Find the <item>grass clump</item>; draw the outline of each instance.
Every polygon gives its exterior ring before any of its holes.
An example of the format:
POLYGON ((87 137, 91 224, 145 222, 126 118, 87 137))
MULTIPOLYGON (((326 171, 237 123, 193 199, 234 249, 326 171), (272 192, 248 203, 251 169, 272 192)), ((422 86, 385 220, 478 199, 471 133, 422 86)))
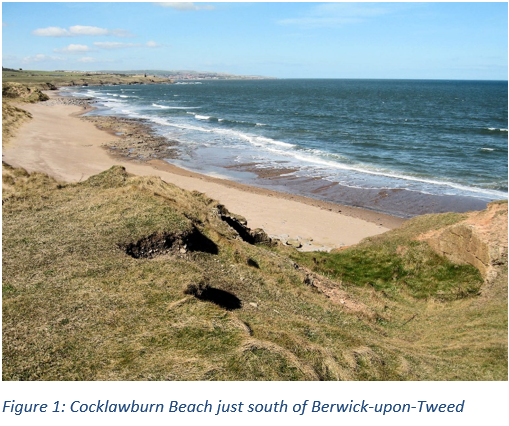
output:
POLYGON ((37 88, 18 83, 8 82, 4 82, 2 86, 2 146, 7 145, 10 140, 14 135, 19 126, 31 118, 31 114, 18 106, 12 105, 13 102, 18 103, 33 103, 47 100, 50 98, 37 88))
POLYGON ((383 291, 389 294, 396 294, 403 290, 415 298, 428 298, 433 297, 445 300, 452 300, 477 294, 483 282, 481 275, 477 269, 470 265, 458 265, 435 253, 426 242, 415 240, 419 235, 457 222, 462 219, 462 215, 449 213, 444 215, 431 215, 419 217, 409 221, 400 228, 377 237, 373 237, 358 245, 333 253, 300 253, 292 256, 297 261, 303 263, 315 271, 341 280, 345 285, 370 286, 379 291, 383 291))
POLYGON ((28 86, 20 83, 12 82, 4 82, 2 86, 2 98, 5 99, 14 100, 19 102, 34 103, 47 100, 50 98, 46 94, 42 93, 40 89, 33 87, 28 86))

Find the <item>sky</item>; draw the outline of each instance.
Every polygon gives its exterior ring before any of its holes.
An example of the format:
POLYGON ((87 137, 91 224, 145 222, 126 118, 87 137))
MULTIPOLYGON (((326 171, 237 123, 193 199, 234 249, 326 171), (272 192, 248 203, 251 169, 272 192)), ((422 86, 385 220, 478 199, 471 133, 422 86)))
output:
POLYGON ((507 2, 417 3, 337 3, 299 2, 272 3, 154 2, 42 3, 2 2, 2 63, 4 67, 40 70, 135 70, 139 69, 211 71, 245 75, 258 75, 282 78, 356 78, 508 80, 508 6, 507 2))

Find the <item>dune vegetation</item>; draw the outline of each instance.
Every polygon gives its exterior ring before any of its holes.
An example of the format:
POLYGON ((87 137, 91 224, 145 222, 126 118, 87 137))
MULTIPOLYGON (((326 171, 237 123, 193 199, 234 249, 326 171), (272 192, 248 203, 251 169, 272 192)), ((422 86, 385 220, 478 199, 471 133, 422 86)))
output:
POLYGON ((55 71, 18 70, 10 69, 3 69, 2 76, 4 82, 17 83, 35 87, 44 90, 55 90, 59 87, 67 86, 100 85, 135 84, 168 83, 172 80, 156 76, 143 74, 139 75, 132 74, 83 72, 55 71))
POLYGON ((47 95, 41 92, 41 90, 33 86, 29 86, 18 83, 7 82, 3 83, 2 92, 2 146, 6 145, 10 140, 19 126, 26 121, 31 118, 31 114, 20 107, 23 103, 33 103, 50 99, 47 95))
MULTIPOLYGON (((259 237, 259 243, 245 236, 260 234, 246 227, 244 221, 201 193, 184 191, 159 179, 130 176, 119 166, 79 183, 65 184, 43 175, 3 166, 3 380, 507 380, 507 262, 496 266, 498 272, 485 293, 486 281, 474 266, 453 264, 416 236, 463 221, 468 215, 430 215, 409 220, 405 226, 336 253, 303 253, 259 237)), ((494 206, 507 223, 507 202, 494 206)))

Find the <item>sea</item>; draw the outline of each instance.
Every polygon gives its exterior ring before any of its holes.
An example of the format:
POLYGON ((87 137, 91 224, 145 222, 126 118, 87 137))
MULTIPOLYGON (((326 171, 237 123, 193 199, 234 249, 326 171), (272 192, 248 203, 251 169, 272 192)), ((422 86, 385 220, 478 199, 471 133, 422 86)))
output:
POLYGON ((107 115, 143 119, 160 135, 177 142, 178 157, 166 161, 194 172, 326 201, 365 208, 402 217, 434 212, 478 210, 484 208, 489 201, 508 198, 508 81, 457 81, 298 79, 262 80, 213 80, 178 82, 174 84, 77 87, 64 89, 65 95, 94 98, 96 109, 88 114, 107 115))

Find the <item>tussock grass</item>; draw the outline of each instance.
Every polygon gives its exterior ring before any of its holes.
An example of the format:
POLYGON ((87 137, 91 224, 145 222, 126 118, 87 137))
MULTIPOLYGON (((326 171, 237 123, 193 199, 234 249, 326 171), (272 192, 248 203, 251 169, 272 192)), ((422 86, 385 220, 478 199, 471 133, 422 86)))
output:
POLYGON ((2 98, 5 100, 12 100, 20 102, 33 103, 48 100, 49 98, 46 94, 42 93, 40 89, 35 87, 31 87, 20 83, 12 82, 4 82, 2 85, 2 98))
MULTIPOLYGON (((507 292, 497 293, 497 299, 477 296, 473 292, 454 293, 452 284, 433 285, 427 269, 443 259, 429 258, 424 247, 411 247, 409 239, 416 231, 443 224, 443 219, 423 218, 423 222, 365 242, 341 261, 338 254, 305 255, 285 247, 271 248, 246 243, 223 219, 225 208, 202 194, 188 192, 154 178, 144 178, 128 175, 122 167, 115 167, 84 182, 65 185, 43 175, 3 166, 3 380, 466 380, 503 380, 507 378, 507 292), (295 261, 327 275, 362 307, 354 312, 307 283, 307 274, 295 261), (131 257, 125 247, 154 235, 177 236, 165 249, 146 257, 131 257), (361 274, 352 267, 347 282, 341 265, 358 262, 355 250, 369 257, 383 248, 398 260, 366 263, 361 274), (407 274, 393 281, 395 263, 407 274), (200 234, 192 249, 186 237, 200 234), (399 246, 409 247, 404 255, 399 246)), ((454 269, 451 283, 458 278, 478 286, 478 276, 471 269, 463 274, 454 269)))

